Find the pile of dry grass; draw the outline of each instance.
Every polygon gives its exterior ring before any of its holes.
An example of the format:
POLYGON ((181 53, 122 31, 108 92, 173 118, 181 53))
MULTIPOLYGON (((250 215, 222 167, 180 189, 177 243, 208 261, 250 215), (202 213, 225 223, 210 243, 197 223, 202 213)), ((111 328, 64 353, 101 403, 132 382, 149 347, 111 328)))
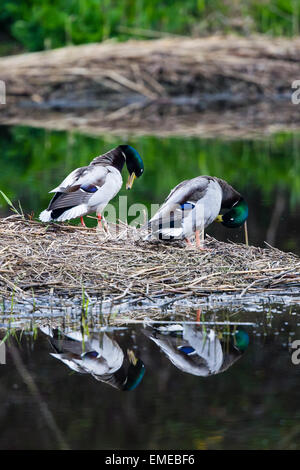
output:
POLYGON ((22 299, 43 294, 52 293, 74 297, 80 295, 83 288, 89 295, 98 296, 118 302, 122 299, 149 299, 153 301, 166 295, 179 294, 189 296, 206 296, 213 293, 238 293, 243 296, 246 292, 279 294, 300 288, 300 258, 293 254, 282 252, 271 247, 264 249, 257 247, 220 242, 209 237, 206 243, 207 251, 186 248, 180 243, 168 244, 159 242, 151 243, 143 241, 139 230, 121 224, 119 235, 111 236, 104 231, 66 225, 51 224, 47 226, 35 221, 25 220, 18 216, 13 216, 0 220, 0 294, 7 298, 13 294, 22 299))

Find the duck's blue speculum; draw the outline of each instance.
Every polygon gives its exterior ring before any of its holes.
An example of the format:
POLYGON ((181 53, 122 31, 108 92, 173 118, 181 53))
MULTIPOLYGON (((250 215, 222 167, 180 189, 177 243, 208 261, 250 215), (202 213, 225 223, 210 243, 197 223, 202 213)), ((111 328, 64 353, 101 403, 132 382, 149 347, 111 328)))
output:
POLYGON ((82 184, 80 187, 80 189, 86 192, 90 193, 94 193, 98 190, 97 186, 90 184, 82 184))

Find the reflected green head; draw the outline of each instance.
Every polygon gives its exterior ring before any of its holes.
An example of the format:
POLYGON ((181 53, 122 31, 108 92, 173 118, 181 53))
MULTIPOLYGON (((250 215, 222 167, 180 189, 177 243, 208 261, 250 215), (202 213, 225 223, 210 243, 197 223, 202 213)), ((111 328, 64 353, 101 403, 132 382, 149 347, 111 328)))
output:
POLYGON ((125 391, 129 391, 133 390, 139 385, 143 378, 145 371, 145 366, 143 362, 142 362, 139 358, 135 364, 130 364, 130 365, 128 369, 128 373, 126 382, 124 385, 123 390, 125 391))
POLYGON ((245 200, 244 199, 240 199, 240 201, 231 209, 220 217, 222 217, 222 224, 227 227, 232 228, 236 228, 244 224, 248 217, 248 206, 245 200))
POLYGON ((249 336, 247 332, 242 329, 240 329, 236 331, 235 336, 235 345, 239 351, 243 352, 244 351, 248 348, 249 344, 249 336))

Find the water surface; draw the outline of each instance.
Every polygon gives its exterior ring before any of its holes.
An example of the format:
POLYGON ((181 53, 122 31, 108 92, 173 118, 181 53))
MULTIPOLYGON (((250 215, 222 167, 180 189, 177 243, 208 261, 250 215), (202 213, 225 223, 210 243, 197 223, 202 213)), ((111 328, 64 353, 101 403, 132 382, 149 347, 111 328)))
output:
MULTIPOLYGON (((232 324, 221 324, 228 312, 218 311, 215 316, 216 325, 178 323, 138 325, 119 328, 91 329, 88 336, 82 336, 82 328, 52 329, 46 326, 26 332, 2 330, 1 338, 6 335, 6 364, 0 366, 1 382, 1 427, 6 430, 0 436, 0 449, 54 449, 58 448, 91 449, 298 449, 300 433, 299 421, 300 415, 299 395, 300 379, 300 366, 292 363, 292 343, 300 334, 300 311, 296 307, 282 312, 274 307, 262 320, 260 315, 243 311, 230 318, 232 324), (135 368, 129 361, 130 353, 136 360, 135 368), (110 374, 106 367, 110 360, 110 374)), ((210 320, 207 314, 201 321, 210 320)))

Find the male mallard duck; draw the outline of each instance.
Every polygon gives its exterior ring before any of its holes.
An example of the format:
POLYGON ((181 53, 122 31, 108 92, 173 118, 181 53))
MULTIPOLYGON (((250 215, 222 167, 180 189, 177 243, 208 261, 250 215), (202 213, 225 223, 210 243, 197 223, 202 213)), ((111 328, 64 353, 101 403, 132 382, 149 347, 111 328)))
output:
POLYGON ((221 223, 227 227, 235 228, 241 226, 246 220, 248 216, 248 205, 239 193, 225 181, 217 177, 205 176, 199 176, 190 180, 186 180, 177 185, 170 193, 159 210, 149 222, 151 230, 151 235, 157 236, 161 239, 184 239, 190 244, 189 238, 195 233, 197 246, 201 248, 199 232, 203 230, 215 220, 221 223), (225 214, 219 215, 221 209, 230 209, 225 214))
POLYGON ((118 193, 122 185, 122 179, 121 172, 125 162, 129 173, 126 189, 130 189, 134 181, 135 177, 140 177, 144 170, 143 162, 138 152, 132 147, 128 145, 121 145, 106 153, 93 159, 89 165, 74 170, 63 180, 61 184, 50 192, 55 193, 47 209, 42 212, 39 217, 41 221, 48 222, 53 220, 62 221, 80 217, 82 225, 84 225, 83 216, 91 212, 96 212, 100 224, 101 217, 101 213, 110 200, 118 193))
POLYGON ((48 336, 55 353, 51 353, 51 356, 62 362, 71 369, 82 374, 90 374, 98 381, 104 382, 122 391, 129 391, 135 389, 142 380, 145 372, 145 367, 143 362, 135 356, 132 350, 128 350, 126 355, 115 340, 105 333, 98 335, 83 336, 80 331, 65 332, 45 326, 39 329, 48 336))
POLYGON ((182 371, 192 375, 205 377, 223 372, 235 363, 243 354, 246 350, 249 344, 249 337, 247 333, 240 328, 232 334, 221 339, 218 338, 218 334, 212 329, 207 333, 201 330, 198 326, 185 324, 161 325, 150 324, 144 332, 161 350, 176 367, 182 371))

